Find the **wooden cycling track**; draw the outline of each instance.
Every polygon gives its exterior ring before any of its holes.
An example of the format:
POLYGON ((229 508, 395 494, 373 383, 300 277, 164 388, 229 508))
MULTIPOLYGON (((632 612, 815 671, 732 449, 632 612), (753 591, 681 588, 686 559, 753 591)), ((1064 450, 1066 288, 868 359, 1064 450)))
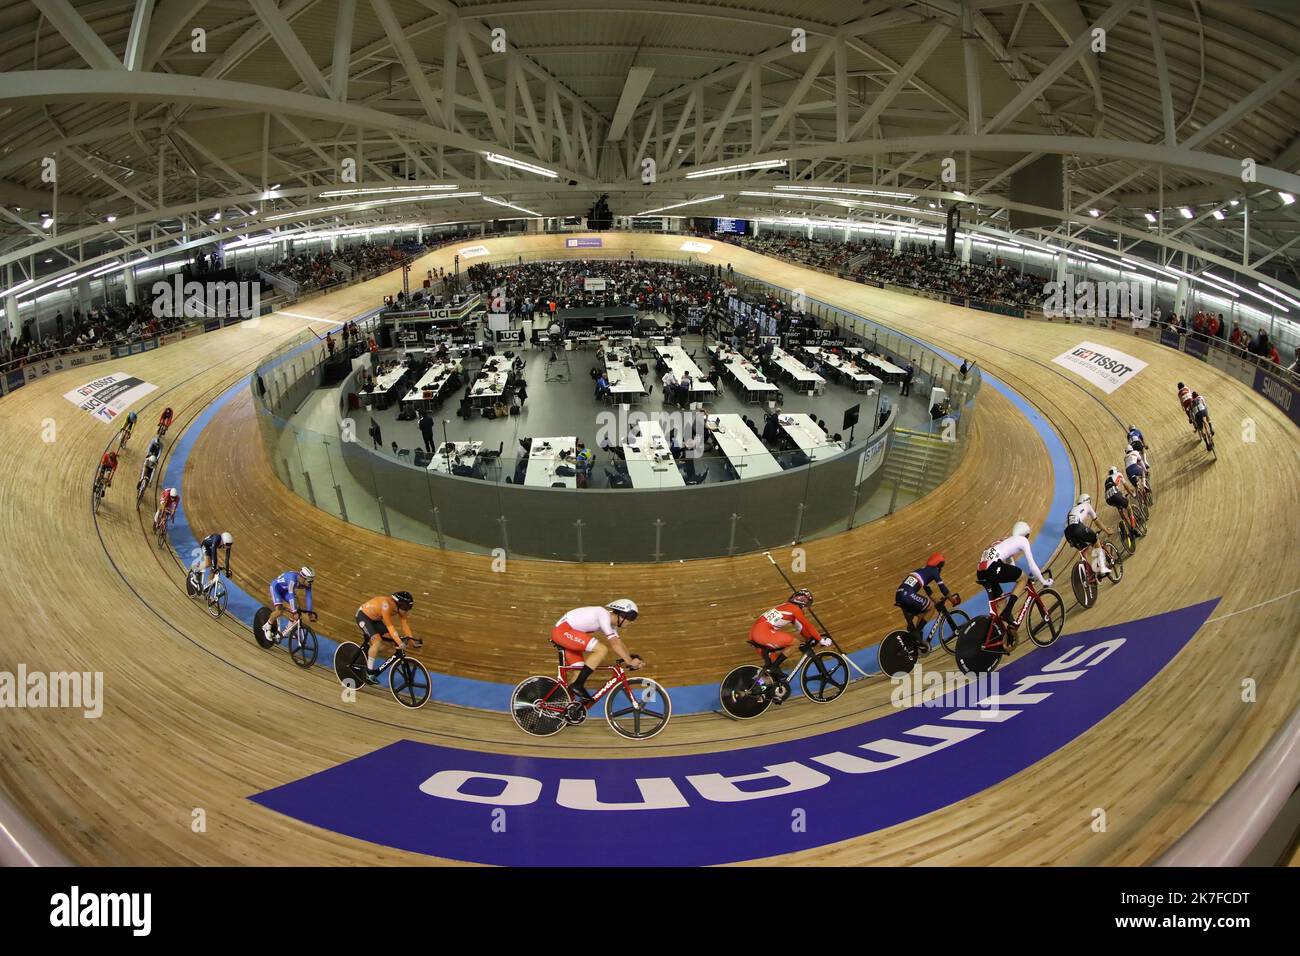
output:
MULTIPOLYGON (((306 319, 278 314, 131 358, 39 379, 4 400, 0 429, 14 453, 1 473, 0 600, 25 627, 0 635, 0 670, 102 671, 106 713, 95 721, 66 710, 8 710, 0 740, 0 785, 75 861, 94 864, 328 864, 430 861, 314 828, 251 803, 247 797, 405 739, 505 752, 604 758, 717 751, 845 727, 890 711, 888 683, 868 680, 825 708, 797 701, 755 722, 739 725, 715 715, 680 717, 649 745, 620 744, 596 722, 552 740, 525 740, 506 715, 433 703, 413 714, 372 693, 345 705, 325 668, 300 671, 281 652, 263 653, 234 621, 212 622, 184 596, 175 561, 161 557, 130 501, 143 442, 135 439, 96 523, 89 508, 88 481, 111 432, 61 396, 104 371, 129 371, 160 387, 140 405, 144 424, 166 403, 179 410, 173 436, 271 350, 303 331, 306 319), (206 812, 206 832, 191 832, 193 811, 206 812)), ((1095 609, 1071 614, 1067 631, 1115 623, 1223 596, 1211 620, 1144 690, 1088 732, 1044 760, 963 802, 861 838, 780 858, 791 863, 1138 864, 1152 861, 1231 785, 1294 708, 1300 680, 1300 566, 1294 550, 1300 440, 1288 420, 1234 379, 1179 353, 1117 332, 1004 318, 864 287, 721 244, 701 256, 866 315, 977 362, 1047 416, 1065 441, 1079 486, 1095 492, 1132 419, 1151 439, 1159 500, 1151 534, 1095 609), (1050 358, 1086 339, 1111 344, 1150 363, 1134 380, 1109 396, 1051 364, 1050 358), (1210 395, 1219 431, 1220 458, 1212 464, 1173 405, 1174 382, 1183 377, 1210 395), (1092 808, 1107 808, 1107 832, 1090 829, 1092 808), (1238 422, 1254 420, 1255 442, 1237 440, 1238 422), (1258 682, 1257 703, 1241 702, 1246 678, 1258 682)), ((784 584, 758 555, 666 566, 578 566, 512 559, 505 574, 492 574, 484 557, 430 550, 345 525, 301 502, 275 482, 254 433, 246 390, 208 428, 190 455, 185 484, 187 514, 196 529, 234 531, 236 583, 258 595, 274 572, 306 560, 319 571, 323 631, 348 636, 359 599, 401 585, 417 593, 415 625, 434 669, 509 683, 548 667, 546 628, 567 607, 626 593, 639 600, 644 617, 627 635, 665 685, 714 680, 748 653, 742 639, 755 612, 783 595, 784 584)), ((953 477, 933 495, 891 517, 807 546, 809 571, 799 580, 816 590, 820 615, 848 649, 864 646, 895 626, 891 592, 901 576, 936 546, 949 554, 950 578, 969 594, 977 552, 1019 517, 1040 524, 1051 494, 1043 444, 1010 402, 985 386, 970 451, 953 477)), ((329 323, 367 309, 395 284, 385 278, 299 305, 293 312, 329 323)), ((677 255, 681 237, 606 235, 608 252, 677 255)), ((495 256, 564 252, 562 236, 484 240, 495 256)), ((451 247, 428 256, 415 269, 451 265, 451 247)))

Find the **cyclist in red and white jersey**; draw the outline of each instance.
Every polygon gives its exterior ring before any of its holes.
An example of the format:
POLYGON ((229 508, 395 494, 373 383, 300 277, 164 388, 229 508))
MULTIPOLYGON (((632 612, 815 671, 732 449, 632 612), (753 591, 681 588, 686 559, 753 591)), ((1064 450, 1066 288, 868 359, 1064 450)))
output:
POLYGON ((1050 586, 1052 582, 1044 577, 1033 556, 1028 536, 1032 532, 1029 524, 1020 520, 1013 527, 1011 536, 995 543, 983 553, 977 569, 976 579, 985 589, 992 601, 1002 596, 1002 584, 1011 584, 1011 590, 1003 606, 1001 615, 1011 631, 1015 630, 1012 613, 1016 599, 1022 572, 1014 563, 1018 556, 1023 556, 1035 581, 1045 588, 1050 586))
POLYGON ((1190 423, 1191 421, 1192 390, 1182 382, 1179 381, 1177 394, 1182 408, 1190 423))
POLYGON ((590 699, 592 695, 586 689, 585 682, 595 668, 600 666, 609 651, 598 635, 602 636, 624 661, 627 670, 639 670, 644 663, 632 655, 616 630, 638 619, 639 612, 636 604, 628 598, 620 598, 604 606, 587 606, 570 610, 554 626, 550 640, 565 651, 565 666, 570 667, 581 661, 583 665, 569 689, 580 699, 590 699))
POLYGON ((156 528, 160 521, 174 523, 180 500, 180 494, 176 488, 165 488, 159 496, 159 505, 154 517, 154 523, 156 528))
POLYGON ((1075 506, 1069 511, 1064 532, 1065 540, 1073 547, 1080 550, 1091 548, 1091 567, 1098 576, 1109 575, 1110 569, 1103 549, 1099 544, 1097 534, 1089 525, 1094 524, 1107 534, 1112 534, 1094 510, 1090 494, 1085 493, 1080 495, 1075 506))
MULTIPOLYGON (((778 652, 772 655, 771 664, 774 677, 783 683, 785 676, 779 665, 787 658, 784 650, 793 646, 800 637, 806 642, 819 641, 824 646, 830 646, 831 642, 828 637, 821 637, 803 611, 813 605, 814 597, 808 589, 799 589, 785 602, 764 612, 752 626, 747 640, 759 645, 758 654, 768 661, 767 651, 778 652)), ((764 681, 761 673, 756 681, 761 685, 764 681)))

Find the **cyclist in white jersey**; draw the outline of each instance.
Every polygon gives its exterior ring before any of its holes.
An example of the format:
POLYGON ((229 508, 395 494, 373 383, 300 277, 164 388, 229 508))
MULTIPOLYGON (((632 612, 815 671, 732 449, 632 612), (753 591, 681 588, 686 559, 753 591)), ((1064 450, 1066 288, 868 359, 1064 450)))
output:
POLYGON ((582 607, 571 610, 555 624, 550 640, 564 650, 566 668, 582 662, 582 667, 570 688, 577 696, 587 698, 591 696, 586 689, 585 681, 595 668, 600 666, 607 654, 607 648, 596 635, 602 635, 624 661, 628 670, 639 670, 644 664, 630 653, 616 629, 636 620, 639 614, 636 604, 627 598, 620 598, 603 607, 595 606, 582 607))
POLYGON ((1091 565, 1094 572, 1103 577, 1111 572, 1103 550, 1098 543, 1097 534, 1088 524, 1094 524, 1107 534, 1111 534, 1092 507, 1090 494, 1085 493, 1080 495, 1076 504, 1068 513, 1064 536, 1066 541, 1073 547, 1081 550, 1091 546, 1091 565))
POLYGON ((1147 472, 1145 463, 1140 450, 1131 446, 1126 451, 1124 460, 1125 472, 1130 484, 1136 489, 1145 486, 1147 472))
POLYGON ((1021 520, 1013 527, 1011 536, 995 543, 982 554, 976 576, 977 582, 983 586, 992 601, 1002 595, 1002 584, 1011 584, 1011 591, 1003 606, 1001 615, 1011 631, 1015 630, 1012 614, 1022 572, 1014 563, 1017 556, 1023 555, 1035 580, 1044 588, 1051 586, 1051 580, 1044 577, 1033 556, 1028 536, 1032 532, 1029 524, 1021 520))

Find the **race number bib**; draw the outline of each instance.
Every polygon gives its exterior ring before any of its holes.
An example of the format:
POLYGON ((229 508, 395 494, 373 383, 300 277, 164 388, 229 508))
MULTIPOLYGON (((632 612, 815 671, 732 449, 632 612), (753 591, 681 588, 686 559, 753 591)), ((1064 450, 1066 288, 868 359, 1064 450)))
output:
POLYGON ((763 613, 762 617, 768 624, 775 628, 783 627, 787 622, 782 612, 774 608, 763 613))
POLYGON ((1000 560, 996 544, 985 551, 982 558, 982 559, 986 564, 990 564, 996 561, 1000 560))

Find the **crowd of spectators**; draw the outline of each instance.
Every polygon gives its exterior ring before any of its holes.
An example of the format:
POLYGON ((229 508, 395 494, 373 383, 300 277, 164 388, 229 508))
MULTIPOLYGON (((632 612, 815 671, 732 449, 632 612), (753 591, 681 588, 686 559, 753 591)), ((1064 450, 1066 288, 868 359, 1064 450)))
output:
POLYGON ((324 288, 344 280, 347 276, 346 271, 336 267, 337 262, 353 269, 353 275, 385 272, 398 267, 413 254, 395 246, 362 243, 337 250, 323 250, 314 254, 300 254, 263 268, 268 272, 292 280, 303 291, 324 288))
POLYGON ((17 340, 0 344, 0 366, 26 358, 57 350, 81 351, 102 348, 164 333, 185 324, 186 318, 156 317, 149 303, 126 304, 121 303, 92 308, 85 314, 73 308, 70 319, 61 311, 56 314, 53 330, 42 335, 37 332, 35 319, 27 319, 17 340))
POLYGON ((588 307, 631 306, 642 312, 661 312, 674 319, 684 319, 691 308, 708 309, 721 295, 722 283, 719 271, 630 258, 614 260, 576 260, 561 262, 544 262, 499 266, 478 263, 467 270, 470 288, 488 297, 498 289, 505 298, 505 310, 513 316, 530 319, 534 313, 588 307), (586 279, 605 280, 605 289, 599 290, 586 288, 586 279))

